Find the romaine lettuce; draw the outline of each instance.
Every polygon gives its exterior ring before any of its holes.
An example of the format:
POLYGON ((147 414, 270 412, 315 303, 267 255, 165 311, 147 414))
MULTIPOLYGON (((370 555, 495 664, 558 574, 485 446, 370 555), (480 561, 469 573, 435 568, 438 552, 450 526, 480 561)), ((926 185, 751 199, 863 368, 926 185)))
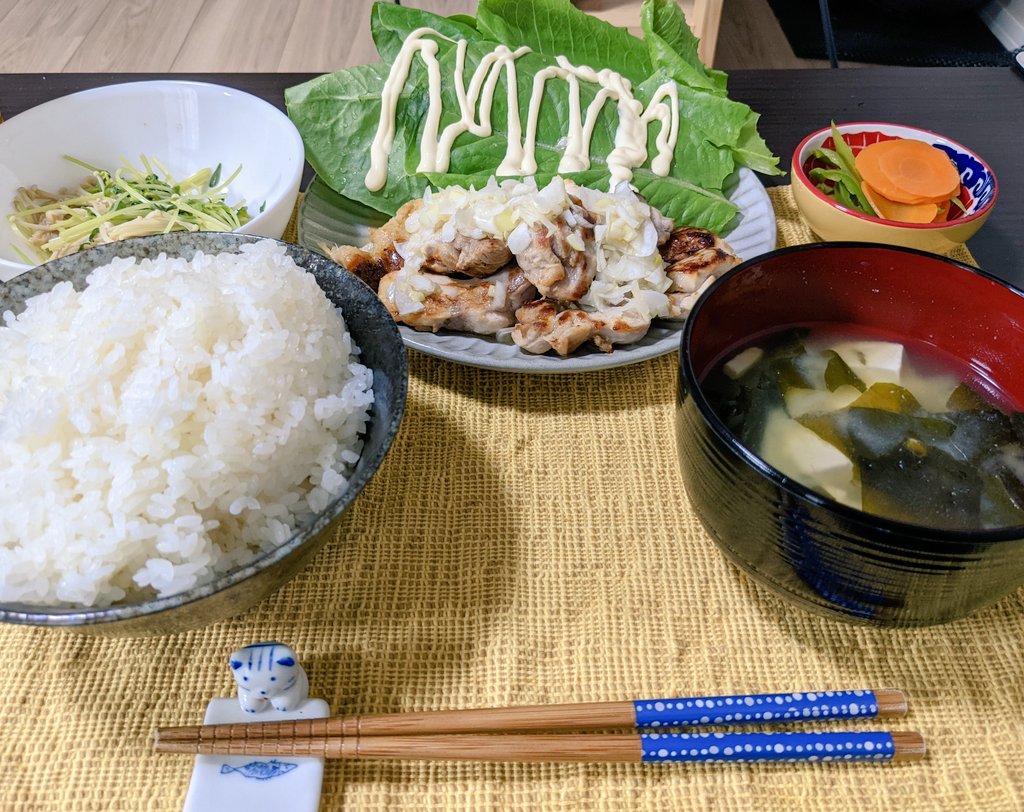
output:
MULTIPOLYGON (((416 59, 399 100, 395 141, 389 155, 387 184, 377 192, 368 191, 363 180, 369 167, 369 148, 379 123, 382 90, 389 67, 409 33, 428 26, 451 38, 468 41, 466 76, 499 42, 515 48, 525 44, 532 49, 516 61, 520 111, 524 123, 534 76, 563 55, 575 64, 617 70, 632 81, 636 98, 645 105, 664 81, 676 81, 680 102, 680 130, 669 176, 661 178, 645 166, 634 170, 633 184, 652 203, 677 222, 725 232, 737 211, 721 192, 727 179, 739 165, 775 175, 777 160, 756 133, 757 116, 746 106, 725 97, 725 74, 706 69, 696 56, 697 44, 674 0, 644 0, 641 18, 645 41, 575 9, 568 0, 521 0, 515 3, 481 0, 475 17, 444 17, 409 7, 377 2, 371 16, 372 35, 384 63, 323 75, 286 91, 287 111, 303 137, 309 162, 324 181, 341 194, 389 215, 407 200, 421 196, 427 185, 484 185, 505 155, 507 118, 504 72, 498 84, 491 113, 494 135, 483 139, 464 133, 455 140, 447 173, 418 173, 420 136, 427 105, 427 76, 421 60, 416 59)), ((537 132, 538 184, 556 174, 568 121, 568 93, 564 81, 547 82, 537 132)), ((618 119, 614 103, 604 105, 591 141, 591 169, 566 175, 581 184, 605 189, 611 177, 604 159, 613 148, 618 119)), ((454 89, 449 79, 442 82, 442 128, 458 119, 454 89)), ((441 40, 437 54, 443 78, 454 75, 455 44, 441 40)), ((595 96, 596 86, 581 82, 581 102, 585 108, 595 96)), ((659 124, 654 124, 648 134, 651 155, 659 124)))

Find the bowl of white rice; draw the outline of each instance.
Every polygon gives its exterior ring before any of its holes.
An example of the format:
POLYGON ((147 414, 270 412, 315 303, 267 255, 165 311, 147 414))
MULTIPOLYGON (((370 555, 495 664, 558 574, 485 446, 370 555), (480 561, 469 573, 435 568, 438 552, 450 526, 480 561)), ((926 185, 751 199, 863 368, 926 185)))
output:
POLYGON ((332 534, 332 526, 378 469, 399 427, 407 390, 407 358, 393 319, 368 287, 328 259, 284 242, 236 234, 169 234, 121 241, 48 262, 0 287, 0 621, 120 635, 166 634, 204 625, 250 607, 292 577, 332 534))

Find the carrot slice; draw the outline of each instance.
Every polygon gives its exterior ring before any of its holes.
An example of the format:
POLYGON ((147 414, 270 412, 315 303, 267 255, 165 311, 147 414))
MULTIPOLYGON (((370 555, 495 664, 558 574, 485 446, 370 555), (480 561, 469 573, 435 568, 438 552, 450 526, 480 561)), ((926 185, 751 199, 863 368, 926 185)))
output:
POLYGON ((940 207, 936 203, 908 204, 892 201, 882 195, 865 181, 862 185, 864 195, 880 217, 884 219, 898 222, 919 224, 932 222, 937 218, 940 207))
POLYGON ((910 204, 939 203, 952 197, 960 189, 960 179, 956 169, 946 154, 937 148, 920 141, 908 139, 879 141, 862 149, 855 158, 855 164, 864 181, 886 198, 894 202, 910 204))

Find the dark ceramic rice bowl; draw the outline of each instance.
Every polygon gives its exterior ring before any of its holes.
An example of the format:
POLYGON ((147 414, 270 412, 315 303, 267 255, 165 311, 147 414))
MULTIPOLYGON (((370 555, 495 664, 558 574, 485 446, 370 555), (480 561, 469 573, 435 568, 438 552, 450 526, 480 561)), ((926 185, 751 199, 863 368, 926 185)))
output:
MULTIPOLYGON (((291 579, 326 542, 339 518, 379 468, 399 428, 405 405, 408 381, 407 356, 394 321, 373 291, 351 274, 323 256, 288 243, 283 244, 291 258, 313 276, 330 300, 342 310, 347 328, 361 351, 360 361, 372 369, 374 398, 362 453, 352 473, 349 488, 275 550, 221 576, 179 594, 139 602, 92 609, 68 609, 16 604, 0 605, 0 621, 19 624, 71 628, 77 631, 116 636, 169 634, 206 625, 248 609, 291 579)), ((212 253, 232 251, 265 238, 232 233, 175 233, 120 241, 52 261, 0 285, 0 311, 21 312, 26 299, 51 289, 58 282, 69 280, 80 290, 89 272, 119 257, 154 258, 161 253, 189 258, 197 251, 212 253)))

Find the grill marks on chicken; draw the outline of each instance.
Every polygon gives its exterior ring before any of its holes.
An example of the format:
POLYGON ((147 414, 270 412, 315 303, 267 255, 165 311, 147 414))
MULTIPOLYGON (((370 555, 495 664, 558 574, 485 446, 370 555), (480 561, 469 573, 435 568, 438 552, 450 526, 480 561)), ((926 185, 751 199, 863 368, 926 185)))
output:
POLYGON ((740 261, 726 242, 713 233, 704 229, 689 227, 681 227, 671 231, 667 240, 660 246, 660 252, 666 264, 666 274, 672 283, 667 293, 670 307, 669 318, 678 319, 687 317, 699 297, 717 277, 736 266, 740 261))
POLYGON ((517 324, 511 333, 514 343, 525 351, 540 354, 552 349, 562 356, 568 355, 596 334, 595 326, 586 312, 576 309, 560 309, 556 303, 546 299, 539 299, 528 303, 516 311, 517 324))
POLYGON ((321 246, 329 258, 357 276, 373 290, 378 290, 381 280, 385 275, 395 272, 401 268, 404 263, 393 247, 389 250, 378 253, 372 253, 356 247, 339 245, 331 247, 321 246))
POLYGON ((382 226, 370 231, 370 243, 364 248, 340 245, 331 247, 321 246, 328 257, 357 276, 375 291, 379 290, 380 281, 385 275, 400 270, 404 263, 394 245, 409 240, 409 233, 406 227, 408 218, 422 206, 422 200, 416 199, 408 202, 398 209, 395 215, 382 226))
POLYGON ((536 295, 536 290, 517 266, 513 264, 485 279, 455 279, 444 275, 424 274, 437 287, 422 301, 423 309, 412 313, 400 314, 389 290, 398 272, 389 273, 380 280, 379 295, 396 320, 420 330, 436 331, 443 328, 486 335, 491 335, 502 329, 511 327, 516 323, 515 314, 520 307, 536 295))
POLYGON ((672 230, 665 243, 661 245, 660 252, 666 264, 666 273, 674 285, 669 290, 689 293, 697 291, 708 278, 715 278, 739 264, 739 260, 726 242, 712 232, 699 228, 681 227, 672 230))
POLYGON ((598 346, 606 351, 611 351, 613 345, 633 343, 643 338, 647 333, 651 324, 651 319, 644 314, 628 305, 610 308, 590 315, 597 329, 597 336, 594 340, 598 346))
POLYGON ((511 333, 514 343, 526 351, 540 354, 552 349, 564 357, 589 340, 604 351, 610 352, 614 345, 632 343, 644 337, 650 328, 651 320, 635 309, 625 306, 594 312, 588 312, 573 308, 561 308, 557 303, 544 299, 527 303, 516 312, 517 325, 511 333))

